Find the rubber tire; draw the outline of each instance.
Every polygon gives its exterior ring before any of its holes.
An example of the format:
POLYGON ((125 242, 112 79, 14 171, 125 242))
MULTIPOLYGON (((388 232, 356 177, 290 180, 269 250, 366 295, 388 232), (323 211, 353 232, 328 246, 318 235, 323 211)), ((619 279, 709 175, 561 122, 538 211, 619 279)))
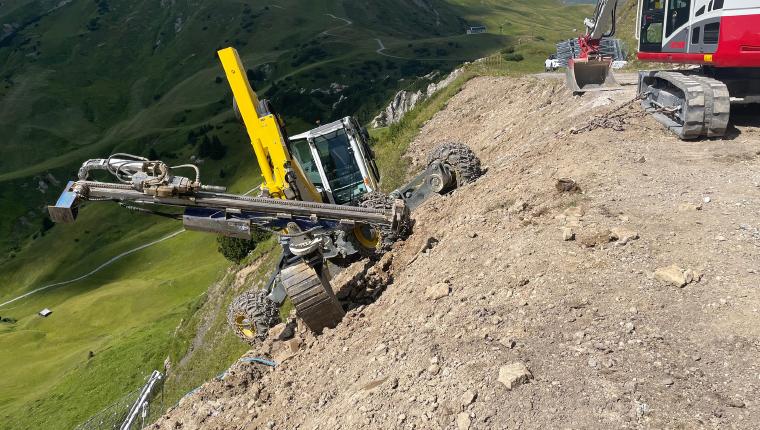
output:
POLYGON ((269 329, 280 322, 279 307, 267 297, 267 293, 264 289, 246 291, 232 301, 228 308, 227 320, 230 327, 237 336, 248 343, 252 343, 256 340, 262 340, 266 338, 269 329), (252 329, 253 336, 249 336, 243 330, 246 328, 252 329), (240 319, 244 320, 239 323, 240 319))
POLYGON ((326 279, 319 275, 315 269, 305 263, 300 263, 286 268, 281 271, 281 279, 288 296, 295 307, 297 315, 311 331, 320 335, 324 329, 336 327, 344 317, 345 313, 326 279))
POLYGON ((444 143, 435 148, 428 156, 428 166, 434 162, 438 161, 449 166, 454 170, 456 175, 457 187, 473 182, 480 177, 483 173, 480 160, 474 152, 465 144, 452 142, 454 143, 444 143))

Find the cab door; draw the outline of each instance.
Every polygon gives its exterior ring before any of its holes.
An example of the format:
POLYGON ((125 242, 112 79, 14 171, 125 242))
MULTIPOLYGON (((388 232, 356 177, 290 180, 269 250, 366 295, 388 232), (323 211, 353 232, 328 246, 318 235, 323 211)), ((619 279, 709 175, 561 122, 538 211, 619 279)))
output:
POLYGON ((665 16, 666 0, 641 0, 639 4, 641 8, 639 12, 640 19, 639 26, 639 52, 662 52, 663 41, 665 29, 665 16))
POLYGON ((664 16, 665 20, 665 36, 662 45, 663 52, 676 53, 685 53, 688 49, 690 16, 693 0, 668 0, 664 16))

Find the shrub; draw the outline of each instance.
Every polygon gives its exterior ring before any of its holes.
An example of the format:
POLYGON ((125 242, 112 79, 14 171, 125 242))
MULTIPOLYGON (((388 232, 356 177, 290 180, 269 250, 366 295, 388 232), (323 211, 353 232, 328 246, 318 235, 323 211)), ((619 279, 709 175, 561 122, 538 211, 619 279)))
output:
POLYGON ((523 60, 524 58, 522 54, 518 53, 514 53, 512 54, 508 54, 504 56, 505 60, 509 61, 513 61, 518 62, 523 60))
POLYGON ((258 244, 268 239, 272 235, 268 232, 254 227, 251 240, 234 238, 223 236, 218 236, 217 239, 218 251, 228 260, 237 264, 239 264, 249 253, 255 249, 258 244))
POLYGON ((209 158, 213 160, 221 160, 226 154, 227 148, 221 142, 218 136, 214 135, 211 139, 205 134, 199 148, 198 154, 200 158, 209 158))

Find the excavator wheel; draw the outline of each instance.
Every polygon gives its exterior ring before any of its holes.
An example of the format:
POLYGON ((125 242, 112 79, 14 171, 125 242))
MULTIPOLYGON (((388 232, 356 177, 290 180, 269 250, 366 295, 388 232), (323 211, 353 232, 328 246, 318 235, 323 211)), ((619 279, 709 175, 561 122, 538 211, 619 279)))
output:
MULTIPOLYGON (((402 225, 398 227, 397 231, 393 231, 389 228, 380 229, 380 234, 373 255, 376 256, 385 252, 397 241, 405 238, 409 233, 411 225, 402 225)), ((395 201, 393 197, 378 191, 373 191, 362 196, 360 206, 375 209, 392 209, 395 201)), ((378 231, 374 229, 372 231, 378 231)))
POLYGON ((240 338, 248 343, 252 343, 257 339, 261 340, 265 338, 269 329, 280 322, 279 310, 278 306, 267 297, 267 291, 259 289, 247 291, 236 298, 230 305, 228 309, 228 322, 234 333, 240 338))
POLYGON ((466 184, 474 181, 482 175, 481 161, 469 147, 461 143, 444 143, 435 148, 428 156, 428 166, 435 161, 438 161, 449 166, 455 171, 456 176, 457 188, 466 184))
POLYGON ((281 270, 281 281, 288 295, 296 310, 297 315, 309 329, 320 335, 324 329, 336 327, 345 314, 340 304, 330 286, 326 274, 321 275, 313 268, 305 263, 299 263, 281 270))
POLYGON ((357 223, 354 227, 351 233, 351 241, 354 246, 362 257, 373 258, 378 255, 379 247, 381 240, 381 233, 376 228, 366 224, 357 223))

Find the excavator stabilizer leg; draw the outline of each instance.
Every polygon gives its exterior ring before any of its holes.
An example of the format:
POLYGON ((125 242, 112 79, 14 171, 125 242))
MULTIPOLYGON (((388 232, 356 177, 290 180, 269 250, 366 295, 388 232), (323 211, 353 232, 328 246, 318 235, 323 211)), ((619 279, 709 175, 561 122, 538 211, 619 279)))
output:
POLYGON ((593 91, 612 90, 620 88, 612 73, 611 60, 607 59, 569 59, 566 75, 568 88, 575 93, 581 93, 589 91, 593 91))

